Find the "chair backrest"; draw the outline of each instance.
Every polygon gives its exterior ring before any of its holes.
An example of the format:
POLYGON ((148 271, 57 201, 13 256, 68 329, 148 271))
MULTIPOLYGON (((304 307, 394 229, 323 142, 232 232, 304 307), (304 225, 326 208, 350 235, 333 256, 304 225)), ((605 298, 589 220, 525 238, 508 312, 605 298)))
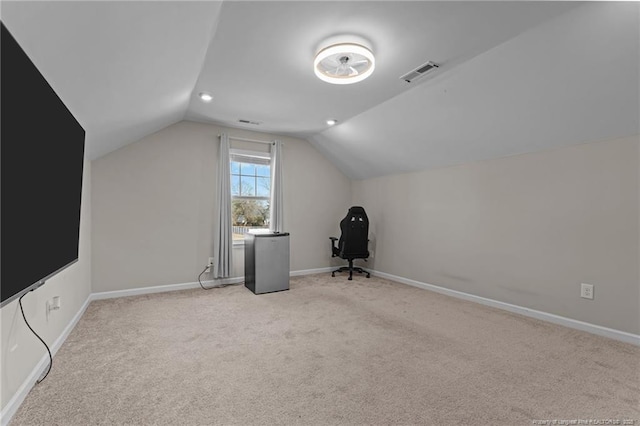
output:
POLYGON ((345 218, 340 222, 341 234, 339 245, 340 257, 347 259, 350 258, 354 259, 358 258, 363 259, 369 257, 368 244, 368 233, 369 223, 367 215, 363 207, 353 206, 349 210, 345 218))

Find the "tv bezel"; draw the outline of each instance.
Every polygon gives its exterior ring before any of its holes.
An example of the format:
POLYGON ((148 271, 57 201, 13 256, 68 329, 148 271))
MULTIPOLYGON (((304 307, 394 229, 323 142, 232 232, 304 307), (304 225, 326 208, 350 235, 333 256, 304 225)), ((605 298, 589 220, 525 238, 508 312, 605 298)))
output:
MULTIPOLYGON (((86 131, 84 128, 55 91, 33 62, 28 56, 6 26, 4 21, 0 21, 4 31, 8 33, 22 51, 23 53, 42 77, 51 90, 58 98, 60 102, 82 130, 84 139, 82 145, 83 153, 82 158, 82 163, 79 168, 81 172, 80 179, 80 201, 78 207, 78 240, 76 245, 75 258, 31 284, 20 290, 6 299, 0 302, 0 309, 43 285, 54 276, 78 262, 80 255, 80 237, 82 217, 82 207, 84 199, 82 195, 84 184, 84 157, 86 138, 86 131)), ((2 176, 1 170, 0 168, 0 176, 2 176)))

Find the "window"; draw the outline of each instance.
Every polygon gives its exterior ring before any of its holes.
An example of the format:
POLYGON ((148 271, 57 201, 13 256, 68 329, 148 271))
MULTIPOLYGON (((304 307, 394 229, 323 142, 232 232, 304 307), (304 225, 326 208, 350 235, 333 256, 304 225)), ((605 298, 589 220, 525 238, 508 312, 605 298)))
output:
POLYGON ((271 175, 269 154, 267 153, 231 150, 231 176, 232 220, 233 243, 244 241, 244 234, 254 229, 269 229, 269 212, 271 175))

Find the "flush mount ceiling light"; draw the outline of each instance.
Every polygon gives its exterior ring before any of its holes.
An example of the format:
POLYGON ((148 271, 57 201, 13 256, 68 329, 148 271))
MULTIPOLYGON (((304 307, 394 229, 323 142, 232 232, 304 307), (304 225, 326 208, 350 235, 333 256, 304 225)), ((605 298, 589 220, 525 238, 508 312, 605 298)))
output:
POLYGON ((317 77, 326 82, 334 84, 350 84, 362 81, 371 75, 375 68, 375 59, 373 54, 370 49, 360 44, 354 43, 337 43, 324 48, 317 53, 314 62, 314 71, 317 77))
POLYGON ((326 122, 327 125, 332 126, 336 124, 337 124, 337 120, 335 119, 328 119, 326 122))
POLYGON ((213 98, 213 96, 209 93, 204 92, 200 92, 199 95, 200 99, 204 102, 210 102, 213 98))

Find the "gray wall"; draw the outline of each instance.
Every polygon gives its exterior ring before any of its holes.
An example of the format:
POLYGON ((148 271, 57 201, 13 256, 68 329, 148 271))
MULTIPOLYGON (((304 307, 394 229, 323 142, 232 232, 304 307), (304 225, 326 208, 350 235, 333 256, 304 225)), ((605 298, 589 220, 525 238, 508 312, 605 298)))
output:
MULTIPOLYGON (((24 297, 23 304, 25 315, 31 325, 50 346, 60 337, 64 330, 86 301, 91 291, 91 164, 87 159, 84 164, 79 251, 79 261, 47 281, 45 285, 24 297), (46 312, 46 302, 55 296, 59 296, 61 301, 61 309, 51 312, 47 319, 46 312)), ((47 356, 46 350, 39 340, 28 329, 23 320, 17 299, 0 309, 1 323, 1 360, 0 364, 1 390, 0 396, 3 409, 31 373, 43 356, 47 356)))
POLYGON ((371 221, 371 234, 374 257, 368 264, 373 269, 395 275, 632 333, 640 333, 639 308, 639 149, 638 136, 474 163, 422 172, 355 181, 352 188, 354 204, 365 206, 371 221), (581 282, 595 285, 595 300, 580 299, 579 292, 581 282))
MULTIPOLYGON (((93 161, 93 292, 101 292, 195 281, 212 253, 213 218, 219 133, 226 131, 229 135, 268 141, 274 139, 273 135, 224 128, 213 125, 183 121, 93 161)), ((352 183, 306 141, 288 137, 276 137, 284 142, 285 227, 291 234, 291 271, 328 267, 331 263, 328 237, 336 234, 339 220, 350 206, 352 183)), ((234 276, 243 276, 243 250, 242 246, 234 248, 234 276)), ((264 150, 266 145, 236 142, 232 140, 232 147, 264 150)))
MULTIPOLYGON (((387 273, 628 332, 640 333, 639 304, 639 158, 637 136, 408 174, 351 182, 304 140, 282 137, 285 144, 286 225, 291 235, 291 270, 303 270, 332 266, 327 236, 339 234, 338 223, 350 205, 364 205, 370 217, 373 258, 365 266, 387 273), (581 282, 595 284, 594 301, 579 298, 581 282)), ((194 281, 212 252, 212 225, 218 133, 225 131, 236 136, 270 140, 274 136, 191 122, 181 122, 93 162, 93 292, 98 292, 194 281)), ((234 276, 243 276, 242 246, 234 249, 234 276)), ((239 148, 264 150, 266 146, 232 142, 239 148)))

